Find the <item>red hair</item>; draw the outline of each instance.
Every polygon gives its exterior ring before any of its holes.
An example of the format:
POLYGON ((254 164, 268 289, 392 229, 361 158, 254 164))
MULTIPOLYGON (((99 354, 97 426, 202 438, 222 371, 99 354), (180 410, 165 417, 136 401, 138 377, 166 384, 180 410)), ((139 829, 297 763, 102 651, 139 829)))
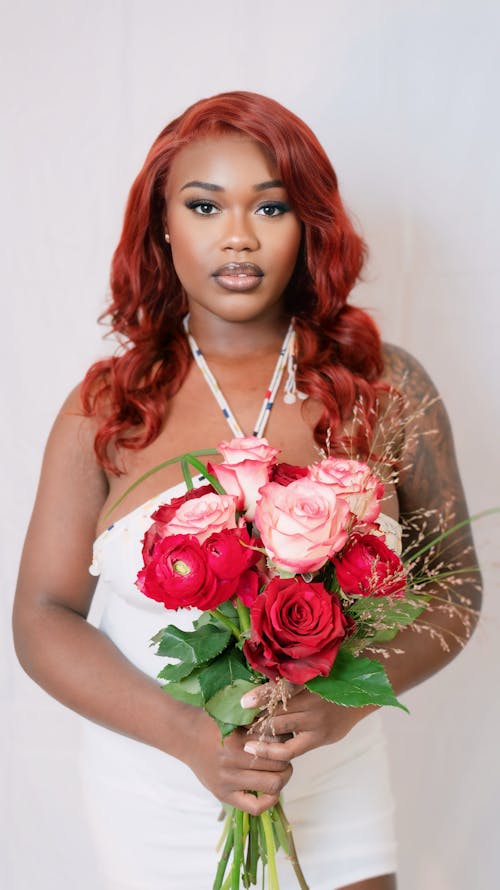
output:
POLYGON ((325 409, 314 431, 315 440, 322 446, 329 427, 333 439, 341 421, 350 417, 356 400, 361 399, 366 419, 363 437, 367 445, 375 422, 372 409, 376 399, 376 382, 383 369, 380 338, 374 322, 365 312, 347 304, 348 295, 360 275, 367 247, 354 229, 340 199, 336 175, 325 152, 309 127, 298 117, 272 99, 251 92, 228 92, 197 102, 165 127, 153 144, 132 187, 127 204, 121 237, 113 258, 111 274, 111 300, 105 315, 125 348, 122 354, 92 364, 83 382, 82 396, 85 413, 101 418, 94 445, 100 463, 111 472, 120 473, 110 454, 111 447, 139 449, 151 443, 159 434, 166 410, 166 401, 179 390, 192 359, 181 322, 188 306, 164 239, 165 188, 173 159, 184 146, 196 139, 238 130, 266 146, 274 160, 296 213, 302 223, 303 235, 295 270, 285 292, 285 310, 296 318, 299 388, 321 401, 325 409))

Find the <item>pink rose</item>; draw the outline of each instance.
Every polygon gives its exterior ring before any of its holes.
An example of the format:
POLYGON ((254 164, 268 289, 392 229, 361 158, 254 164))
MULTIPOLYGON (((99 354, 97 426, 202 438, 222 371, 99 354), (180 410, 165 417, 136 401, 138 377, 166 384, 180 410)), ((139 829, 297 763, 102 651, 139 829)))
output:
POLYGON ((270 468, 280 450, 272 448, 264 438, 248 437, 239 437, 227 442, 221 442, 217 447, 225 460, 220 464, 210 465, 209 469, 216 477, 228 494, 234 495, 237 499, 237 509, 245 512, 245 518, 250 521, 254 518, 256 500, 258 495, 259 489, 269 481, 270 468))
POLYGON ((307 583, 301 578, 286 579, 274 578, 257 598, 251 607, 251 638, 244 643, 243 651, 249 663, 256 669, 273 680, 283 677, 296 684, 304 683, 316 676, 329 676, 340 645, 352 624, 343 614, 339 597, 333 593, 329 593, 321 583, 307 583))
POLYGON ((261 491, 261 497, 256 507, 255 520, 265 548, 274 564, 281 570, 301 573, 315 571, 323 566, 328 557, 342 548, 347 538, 345 527, 349 516, 349 508, 345 500, 337 497, 332 487, 304 477, 295 481, 284 487, 276 483, 268 483, 261 491))
POLYGON ((403 595, 406 584, 406 578, 403 565, 399 557, 387 546, 382 538, 374 535, 369 534, 360 536, 353 535, 341 556, 333 558, 337 580, 343 592, 352 596, 373 596, 377 597, 388 596, 397 597, 403 595))
POLYGON ((166 504, 161 504, 151 516, 153 520, 160 522, 166 525, 173 517, 179 508, 187 501, 199 498, 206 494, 214 492, 213 487, 208 484, 185 491, 182 496, 173 498, 166 504))
POLYGON ((210 492, 214 492, 211 485, 205 485, 187 491, 181 497, 173 498, 166 504, 161 504, 151 516, 154 521, 146 533, 143 542, 142 556, 145 564, 149 561, 155 544, 170 533, 166 531, 168 522, 171 520, 181 505, 189 500, 196 499, 210 492))
POLYGON ((335 458, 327 458, 309 468, 309 477, 314 480, 331 486, 335 492, 348 502, 351 511, 360 521, 371 522, 379 515, 381 507, 380 502, 384 492, 384 485, 372 472, 369 466, 365 463, 354 460, 335 458))
POLYGON ((201 497, 185 501, 177 510, 166 526, 165 533, 169 535, 183 534, 196 536, 200 544, 215 532, 237 527, 235 515, 236 503, 234 496, 209 493, 201 497))

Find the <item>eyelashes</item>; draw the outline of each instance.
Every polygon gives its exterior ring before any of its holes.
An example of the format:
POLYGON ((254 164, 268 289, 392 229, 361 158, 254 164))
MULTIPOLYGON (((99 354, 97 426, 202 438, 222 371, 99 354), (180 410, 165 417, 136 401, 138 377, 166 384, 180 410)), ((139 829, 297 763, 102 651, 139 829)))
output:
MULTIPOLYGON (((255 211, 256 214, 270 218, 274 218, 282 215, 291 210, 290 205, 285 202, 279 201, 269 201, 259 205, 255 211)), ((206 216, 213 216, 223 211, 220 206, 211 201, 202 199, 193 199, 186 202, 186 207, 194 211, 197 215, 206 216)))
POLYGON ((214 215, 213 211, 218 212, 219 208, 214 203, 209 201, 195 200, 187 201, 185 206, 189 209, 193 210, 200 215, 214 215))
POLYGON ((290 206, 284 202, 275 201, 277 202, 269 202, 260 206, 256 212, 270 210, 273 212, 269 213, 265 212, 262 214, 271 218, 282 215, 290 210, 290 206))

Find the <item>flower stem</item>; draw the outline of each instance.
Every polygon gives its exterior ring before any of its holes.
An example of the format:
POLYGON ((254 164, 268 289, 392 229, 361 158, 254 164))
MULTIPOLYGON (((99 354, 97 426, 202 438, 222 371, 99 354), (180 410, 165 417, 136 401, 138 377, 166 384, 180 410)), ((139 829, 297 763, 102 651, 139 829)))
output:
POLYGON ((269 811, 265 811, 260 817, 264 833, 266 843, 269 884, 269 890, 280 890, 276 865, 275 855, 276 851, 271 817, 269 811))
POLYGON ((243 836, 242 851, 242 865, 243 873, 242 877, 243 881, 243 885, 246 889, 250 887, 250 882, 245 853, 245 848, 250 842, 249 834, 250 822, 250 816, 247 812, 243 812, 242 832, 243 836))
POLYGON ((239 598, 236 598, 236 607, 240 624, 241 631, 244 633, 250 630, 250 615, 249 610, 243 603, 239 598))
POLYGON ((231 877, 231 890, 240 890, 240 881, 241 865, 243 857, 243 812, 238 809, 233 809, 234 838, 233 859, 231 877))
MULTIPOLYGON (((217 870, 212 890, 221 890, 222 883, 227 867, 234 840, 234 830, 231 826, 227 834, 226 840, 222 854, 218 864, 217 870)), ((228 815, 227 819, 231 820, 231 815, 228 815)))
POLYGON ((281 802, 279 802, 275 805, 274 809, 278 816, 287 837, 289 852, 289 858, 295 872, 301 890, 310 890, 302 871, 297 855, 291 827, 285 815, 281 802))
POLYGON ((217 609, 209 610, 209 613, 218 620, 225 625, 227 629, 232 632, 238 641, 241 636, 240 631, 234 623, 221 612, 217 609))
POLYGON ((216 852, 218 852, 223 848, 232 825, 231 818, 231 812, 229 812, 224 808, 221 813, 220 820, 222 820, 222 813, 225 813, 224 820, 223 829, 220 837, 216 847, 216 852))
POLYGON ((258 822, 259 817, 255 816, 250 816, 249 827, 249 833, 247 851, 247 858, 246 867, 248 878, 250 885, 256 885, 257 881, 257 868, 259 856, 259 845, 258 822))

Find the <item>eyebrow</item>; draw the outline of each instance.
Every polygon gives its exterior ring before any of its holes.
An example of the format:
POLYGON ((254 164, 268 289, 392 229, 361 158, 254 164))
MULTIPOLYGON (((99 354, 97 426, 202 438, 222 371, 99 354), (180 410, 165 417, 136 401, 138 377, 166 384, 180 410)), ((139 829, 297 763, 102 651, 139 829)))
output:
MULTIPOLYGON (((223 187, 216 184, 197 180, 193 180, 182 186, 181 191, 182 191, 188 188, 200 188, 208 191, 219 192, 225 191, 223 187)), ((253 187, 255 191, 259 192, 274 188, 283 188, 284 186, 282 181, 278 179, 274 179, 260 183, 254 186, 253 187)))

